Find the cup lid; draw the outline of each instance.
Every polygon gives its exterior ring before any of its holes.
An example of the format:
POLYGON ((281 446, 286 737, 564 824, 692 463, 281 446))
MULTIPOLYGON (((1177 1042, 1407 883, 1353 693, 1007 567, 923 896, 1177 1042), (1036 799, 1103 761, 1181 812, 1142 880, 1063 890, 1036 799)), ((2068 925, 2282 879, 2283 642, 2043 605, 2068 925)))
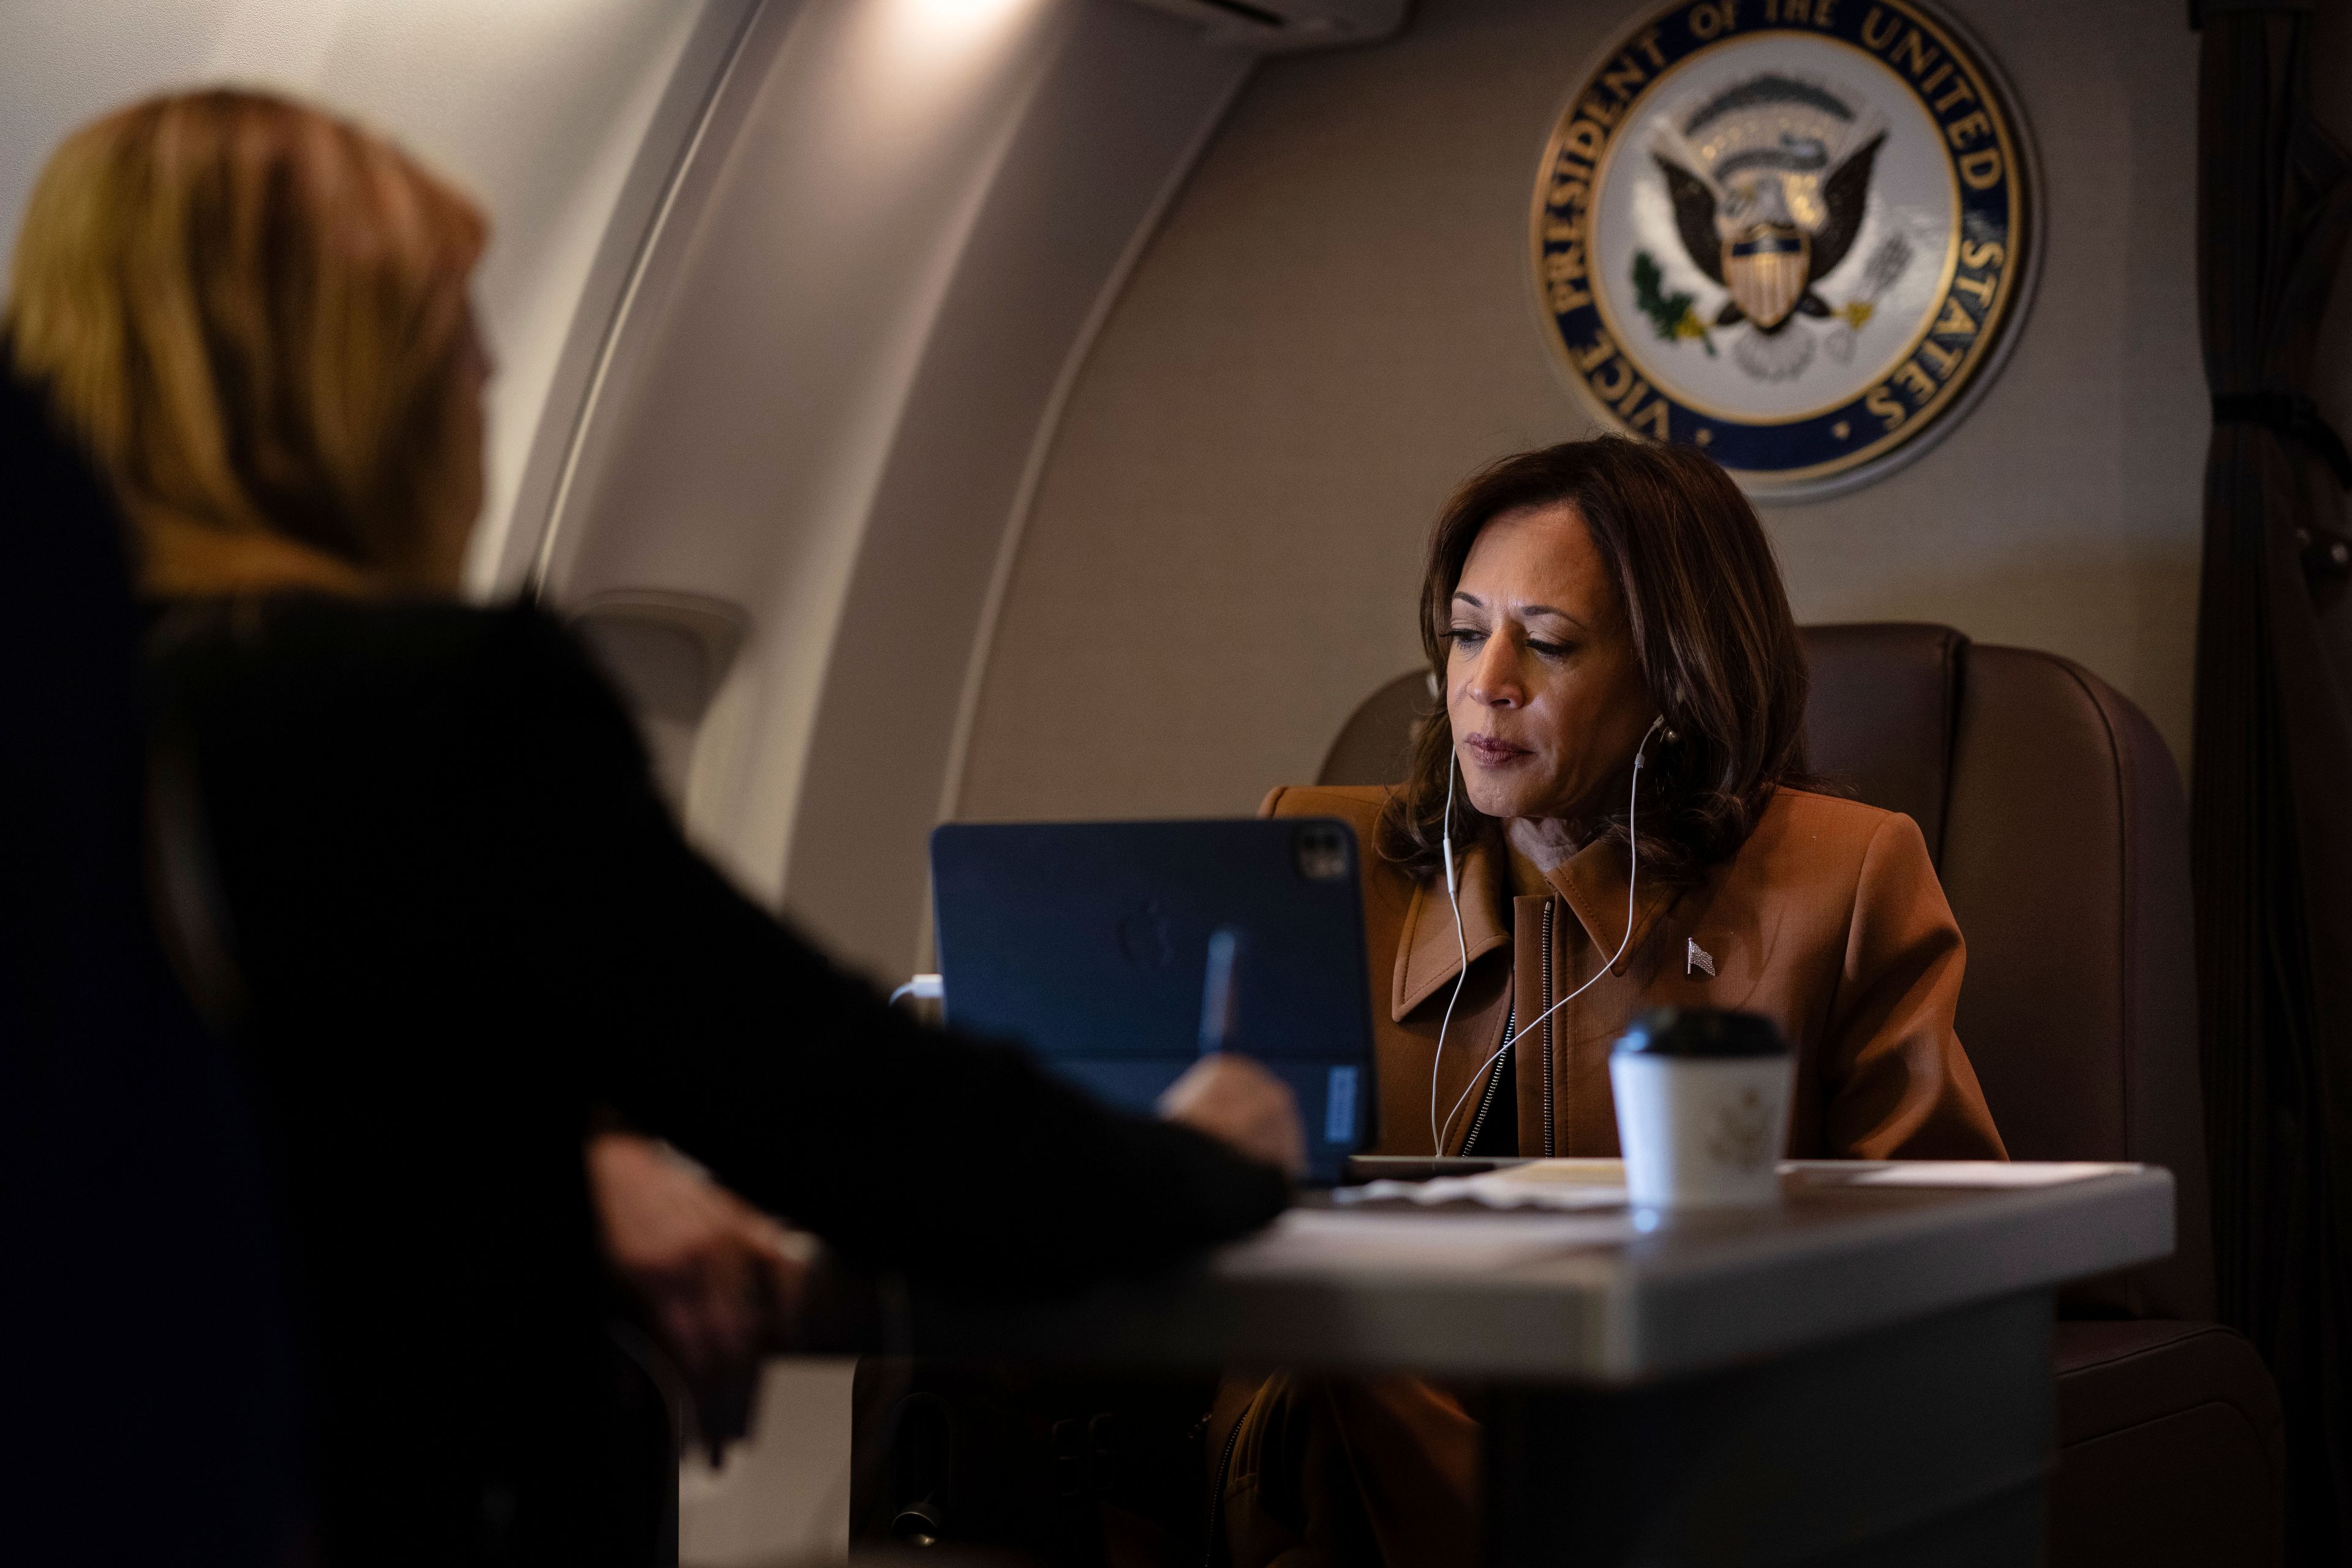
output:
POLYGON ((1614 1044, 1613 1053, 1690 1058, 1755 1058, 1787 1055, 1789 1047, 1772 1020, 1755 1014, 1717 1009, 1667 1007, 1652 1008, 1634 1022, 1614 1044))

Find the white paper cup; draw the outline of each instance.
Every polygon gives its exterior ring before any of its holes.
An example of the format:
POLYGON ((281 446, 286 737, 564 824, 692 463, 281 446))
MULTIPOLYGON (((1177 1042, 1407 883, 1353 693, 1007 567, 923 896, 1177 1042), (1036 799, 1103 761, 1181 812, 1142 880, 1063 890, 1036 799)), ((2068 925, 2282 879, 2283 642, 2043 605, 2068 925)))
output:
POLYGON ((1620 1040, 1611 1058, 1611 1077, 1630 1201, 1637 1207, 1675 1208, 1764 1206, 1779 1200, 1778 1163, 1787 1142, 1794 1063, 1771 1023, 1754 1016, 1685 1009, 1660 1009, 1646 1016, 1620 1040))

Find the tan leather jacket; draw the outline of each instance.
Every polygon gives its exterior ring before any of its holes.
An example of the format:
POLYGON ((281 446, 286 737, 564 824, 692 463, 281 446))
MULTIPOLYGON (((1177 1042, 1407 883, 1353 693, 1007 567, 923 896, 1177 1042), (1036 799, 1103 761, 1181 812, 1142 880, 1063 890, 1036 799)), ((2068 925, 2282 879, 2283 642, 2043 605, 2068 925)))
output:
MULTIPOLYGON (((1473 1079, 1501 1047, 1508 1017, 1535 1018, 1625 947, 1612 969, 1512 1052, 1521 1153, 1611 1157, 1619 1152, 1607 1060, 1614 1038, 1638 1012, 1664 1004, 1735 1008, 1772 1017, 1790 1043, 1798 1063, 1790 1156, 2003 1158, 2004 1150, 1953 1026, 1966 951, 1916 826, 1907 816, 1802 791, 1779 791, 1742 849, 1680 895, 1645 881, 1634 893, 1632 940, 1627 943, 1628 861, 1618 845, 1591 845, 1548 875, 1551 895, 1512 898, 1500 848, 1474 845, 1459 857, 1460 936, 1441 879, 1416 882, 1378 857, 1374 834, 1386 788, 1277 788, 1261 815, 1342 818, 1363 847, 1366 929, 1371 963, 1381 1153, 1431 1152, 1431 1080, 1442 1017, 1467 947, 1469 965, 1436 1071, 1436 1121, 1461 1103, 1443 1142, 1448 1154, 1463 1148, 1486 1086, 1473 1079)), ((1224 1531, 1237 1568, 1383 1562, 1396 1568, 1472 1560, 1478 1529, 1479 1428, 1448 1393, 1414 1379, 1319 1380, 1288 1375, 1224 1383, 1208 1431, 1212 1486, 1223 1486, 1224 1531)))
MULTIPOLYGON (((1614 1039, 1639 1012, 1661 1005, 1737 1008, 1773 1018, 1795 1051, 1798 1079, 1788 1155, 1801 1158, 2001 1158, 2003 1148, 1953 1026, 1966 951, 1916 826, 1906 816, 1807 792, 1779 791, 1740 851, 1681 895, 1644 880, 1633 894, 1633 940, 1610 973, 1538 1026, 1543 1049, 1515 1050, 1520 1153, 1612 1157, 1619 1152, 1607 1061, 1614 1039)), ((1373 978, 1379 1152, 1431 1153, 1430 1084, 1440 1025, 1466 945, 1471 961, 1436 1077, 1438 1121, 1459 1101, 1444 1152, 1459 1152, 1484 1089, 1463 1099, 1476 1071, 1498 1051, 1508 1015, 1531 1019, 1582 984, 1624 942, 1628 902, 1627 856, 1615 843, 1592 844, 1549 874, 1552 896, 1511 898, 1501 850, 1476 843, 1459 850, 1460 937, 1441 879, 1416 883, 1378 857, 1374 830, 1386 788, 1304 787, 1272 791, 1262 816, 1333 816, 1349 823, 1363 850, 1365 917, 1373 978)))

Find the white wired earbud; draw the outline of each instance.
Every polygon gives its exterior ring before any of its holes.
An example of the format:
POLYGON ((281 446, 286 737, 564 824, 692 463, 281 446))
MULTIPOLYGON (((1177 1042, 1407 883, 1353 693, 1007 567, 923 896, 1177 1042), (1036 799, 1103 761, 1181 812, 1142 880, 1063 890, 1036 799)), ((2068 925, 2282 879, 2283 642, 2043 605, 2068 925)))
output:
MULTIPOLYGON (((1455 762, 1450 751, 1448 795, 1443 844, 1449 900, 1452 904, 1463 964, 1443 1020, 1433 1069, 1430 1109, 1433 1156, 1443 1156, 1443 1142, 1453 1122, 1483 1078, 1508 1047, 1508 1041, 1482 1062, 1440 1128, 1436 1113, 1437 1081, 1446 1031, 1467 972, 1466 943, 1459 908, 1450 833, 1455 762)), ((1572 1001, 1613 968, 1628 948, 1633 929, 1638 873, 1638 839, 1635 832, 1639 782, 1649 740, 1664 730, 1670 742, 1675 738, 1660 714, 1654 721, 1637 747, 1629 795, 1628 821, 1629 880, 1625 931, 1618 951, 1574 992, 1554 1003, 1534 1019, 1514 1030, 1513 1039, 1522 1038, 1560 1007, 1572 1001)))
POLYGON ((1446 884, 1461 959, 1456 983, 1448 1000, 1433 1059, 1430 1100, 1430 1113, 1433 1156, 1443 1156, 1443 1145, 1436 1113, 1437 1082, 1447 1029, 1467 973, 1468 961, 1464 926, 1458 901, 1457 881, 1451 841, 1451 822, 1458 761, 1449 739, 1449 769, 1448 792, 1442 828, 1442 844, 1446 884))

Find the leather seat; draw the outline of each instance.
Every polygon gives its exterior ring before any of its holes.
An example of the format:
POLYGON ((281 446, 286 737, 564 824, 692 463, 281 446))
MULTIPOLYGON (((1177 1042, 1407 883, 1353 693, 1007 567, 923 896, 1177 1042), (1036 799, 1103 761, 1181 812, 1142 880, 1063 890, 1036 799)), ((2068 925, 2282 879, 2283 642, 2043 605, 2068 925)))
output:
POLYGON ((2063 1321, 2057 1325, 2058 1469, 2048 1496, 2052 1568, 2083 1568, 2094 1564, 2270 1564, 2282 1560, 2284 1444, 2278 1397, 2267 1370, 2246 1338, 2217 1323, 2160 1320, 2063 1321))
MULTIPOLYGON (((1948 626, 1857 624, 1804 629, 1813 681, 1805 726, 1810 763, 1830 785, 1918 822, 1969 946, 1958 1026, 2012 1157, 2140 1162, 2170 1168, 2179 1188, 2178 1248, 2168 1260, 2062 1292, 2055 1345, 2060 1454, 2049 1497, 2053 1567, 2278 1563, 2284 1464, 2278 1392, 2249 1342, 2215 1322, 2198 1054, 2186 803, 2171 755, 2138 709, 2086 669, 2048 653, 1975 644, 1948 626)), ((1402 775, 1410 727, 1432 698, 1423 673, 1390 681, 1357 710, 1326 757, 1321 783, 1385 783, 1402 775)))

